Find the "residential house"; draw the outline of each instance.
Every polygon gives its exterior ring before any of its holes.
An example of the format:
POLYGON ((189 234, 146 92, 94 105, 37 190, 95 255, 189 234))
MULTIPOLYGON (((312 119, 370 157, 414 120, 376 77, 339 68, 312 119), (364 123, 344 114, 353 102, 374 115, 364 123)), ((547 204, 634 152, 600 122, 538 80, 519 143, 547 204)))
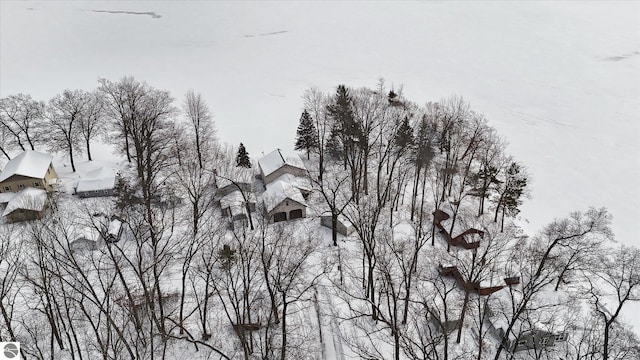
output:
POLYGON ((265 155, 258 163, 263 181, 265 185, 275 182, 278 178, 284 174, 290 174, 297 177, 307 177, 308 172, 302 160, 298 154, 294 153, 286 153, 279 149, 277 149, 265 155))
POLYGON ((115 195, 115 188, 117 176, 114 170, 102 167, 88 173, 85 177, 80 179, 77 183, 75 189, 75 194, 82 198, 111 196, 115 195))
POLYGON ((220 198, 219 202, 223 214, 229 217, 231 221, 242 220, 247 220, 247 202, 249 207, 249 211, 254 212, 256 209, 255 195, 249 191, 244 193, 239 190, 231 192, 220 198))
POLYGON ((559 333, 555 333, 538 329, 532 330, 522 334, 518 337, 517 342, 515 342, 509 347, 510 351, 515 352, 538 349, 548 348, 556 345, 557 343, 566 341, 568 338, 568 333, 564 332, 559 333))
POLYGON ((269 219, 271 223, 306 217, 306 203, 304 198, 299 189, 288 183, 283 181, 277 181, 267 185, 267 190, 263 193, 262 197, 269 219))
POLYGON ((2 215, 10 223, 33 220, 39 219, 43 218, 47 207, 47 194, 45 190, 28 187, 18 192, 8 203, 2 215))
POLYGON ((43 189, 49 192, 53 190, 53 185, 57 180, 57 175, 52 163, 52 156, 34 151, 30 150, 26 150, 8 162, 0 174, 0 192, 4 193, 11 192, 17 192, 30 187, 43 189))

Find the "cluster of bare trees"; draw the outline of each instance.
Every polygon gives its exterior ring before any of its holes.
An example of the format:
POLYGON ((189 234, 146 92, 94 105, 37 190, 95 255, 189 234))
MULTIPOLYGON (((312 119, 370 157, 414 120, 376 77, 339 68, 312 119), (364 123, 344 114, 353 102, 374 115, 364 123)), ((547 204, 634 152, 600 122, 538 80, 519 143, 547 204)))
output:
MULTIPOLYGON (((23 358, 43 359, 56 357, 117 359, 178 358, 176 351, 186 351, 202 358, 295 358, 319 351, 319 344, 313 337, 306 310, 311 306, 314 286, 326 271, 324 261, 317 261, 320 241, 314 231, 269 225, 266 214, 259 213, 249 230, 244 228, 232 230, 214 202, 216 183, 226 177, 233 178, 226 168, 234 168, 235 151, 217 142, 212 113, 202 96, 192 91, 185 96, 181 113, 170 94, 130 77, 115 81, 101 79, 99 89, 90 95, 101 102, 99 115, 91 115, 106 124, 101 130, 119 145, 119 152, 131 162, 130 171, 123 171, 118 184, 117 198, 78 202, 66 198, 43 220, 20 225, 2 227, 0 266, 2 270, 0 339, 22 342, 23 358), (120 241, 108 241, 114 218, 122 227, 120 241), (182 205, 177 207, 173 197, 182 198, 182 205)), ((84 125, 91 108, 80 101, 90 93, 66 91, 46 105, 35 103, 41 111, 34 121, 40 126, 56 124, 61 146, 72 156, 77 145, 76 126, 84 125)), ((16 131, 15 144, 28 144, 26 130, 16 131)), ((86 127, 88 133, 95 134, 95 128, 86 127)))
POLYGON ((67 153, 71 167, 75 172, 74 152, 82 150, 86 152, 88 159, 92 161, 91 148, 91 142, 107 130, 104 115, 104 99, 97 91, 90 92, 82 90, 66 90, 61 94, 57 95, 47 102, 36 101, 28 95, 21 94, 9 96, 0 100, 0 122, 3 140, 0 149, 8 160, 12 151, 29 149, 34 150, 38 147, 45 147, 50 151, 67 153))
POLYGON ((637 339, 618 321, 619 307, 606 310, 612 298, 620 305, 637 298, 631 272, 607 270, 594 264, 609 263, 623 255, 611 249, 608 213, 593 209, 555 222, 534 238, 528 238, 508 219, 517 217, 522 200, 527 197, 529 176, 524 166, 505 153, 506 143, 488 123, 484 116, 472 110, 467 102, 458 96, 420 106, 405 99, 402 92, 386 89, 382 80, 375 89, 338 86, 334 94, 325 94, 314 88, 304 92, 305 112, 313 121, 317 137, 314 152, 319 167, 311 172, 317 178, 316 186, 323 198, 325 211, 333 220, 333 245, 339 245, 335 225, 340 215, 348 218, 355 229, 358 249, 348 246, 335 252, 334 261, 339 262, 340 277, 334 279, 336 292, 348 309, 334 314, 352 326, 345 340, 355 352, 367 358, 406 358, 425 359, 512 357, 610 359, 607 323, 626 334, 623 358, 633 358, 639 351, 637 339), (513 345, 526 334, 539 328, 542 321, 548 331, 571 334, 569 344, 582 344, 573 348, 557 346, 513 354, 513 345), (437 208, 450 214, 446 231, 452 235, 476 227, 472 234, 483 234, 473 249, 454 248, 449 240, 444 242, 432 221, 431 214, 437 208), (591 319, 588 326, 579 326, 571 319, 576 303, 591 309, 581 314, 591 319), (443 264, 455 269, 456 277, 447 280, 440 270, 443 264), (603 276, 616 273, 616 282, 603 276), (610 291, 602 292, 604 284, 610 284, 610 291), (626 277, 627 285, 615 286, 626 277))
POLYGON ((626 304, 640 299, 640 252, 636 248, 612 246, 611 217, 604 209, 589 209, 552 222, 535 236, 528 237, 512 222, 527 191, 529 176, 524 166, 506 154, 504 139, 459 96, 418 106, 381 81, 375 89, 339 87, 331 95, 314 88, 306 91, 300 147, 306 151, 316 192, 309 197, 309 209, 332 217, 332 246, 306 220, 271 225, 262 207, 251 213, 246 185, 236 182, 235 150, 217 142, 212 112, 201 95, 191 90, 178 107, 170 93, 127 76, 117 81, 101 79, 96 91, 66 91, 44 104, 22 94, 0 99, 2 150, 7 158, 12 151, 46 145, 74 156, 84 145, 90 158, 89 143, 99 135, 109 138, 131 165, 119 180, 116 199, 77 201, 61 196, 49 217, 25 224, 0 226, 0 340, 21 341, 23 358, 122 359, 172 358, 271 359, 308 358, 323 353, 324 341, 342 342, 353 355, 371 359, 636 359, 640 354, 640 342, 620 316, 626 304), (243 195, 250 227, 232 227, 216 203, 218 182, 232 183, 243 195), (536 331, 563 336, 553 347, 534 341, 527 351, 514 352, 515 346, 536 331), (337 235, 337 223, 346 218, 356 231, 348 238, 337 235), (119 241, 105 243, 115 220, 122 228, 119 241), (436 225, 432 215, 436 209, 449 216, 436 225))

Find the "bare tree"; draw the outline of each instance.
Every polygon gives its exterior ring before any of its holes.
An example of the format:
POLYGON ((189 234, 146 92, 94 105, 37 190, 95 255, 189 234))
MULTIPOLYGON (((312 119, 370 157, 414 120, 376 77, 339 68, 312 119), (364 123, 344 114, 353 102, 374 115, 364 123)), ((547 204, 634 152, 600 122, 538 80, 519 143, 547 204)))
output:
POLYGON ((74 159, 74 151, 79 148, 81 139, 77 131, 83 117, 87 117, 87 108, 92 100, 89 94, 81 90, 65 90, 63 93, 51 99, 48 105, 46 113, 46 122, 50 130, 48 134, 49 147, 53 150, 63 150, 69 155, 71 167, 74 172, 76 171, 74 159))
POLYGON ((588 289, 589 301, 603 326, 602 360, 606 360, 610 358, 621 359, 632 358, 624 356, 612 355, 614 352, 610 345, 612 341, 612 333, 618 325, 618 318, 624 305, 629 302, 640 301, 640 250, 633 247, 622 246, 609 256, 603 256, 601 260, 601 266, 594 268, 587 272, 586 278, 589 285, 588 289))
POLYGON ((203 152, 210 147, 215 138, 215 129, 212 118, 213 117, 208 106, 200 93, 197 93, 193 90, 189 90, 186 95, 183 104, 183 110, 191 126, 189 127, 195 139, 194 140, 198 163, 201 168, 203 167, 203 152))
POLYGON ((510 303, 504 314, 507 325, 504 338, 496 352, 495 360, 498 360, 512 334, 519 335, 514 332, 516 325, 520 322, 535 302, 540 300, 541 292, 556 281, 559 274, 560 267, 556 261, 558 254, 563 252, 567 245, 572 244, 578 245, 594 236, 599 237, 603 236, 608 237, 613 236, 609 227, 611 217, 604 208, 600 209, 593 208, 584 213, 580 212, 572 213, 568 218, 556 220, 546 227, 541 234, 531 241, 521 240, 517 247, 513 250, 511 259, 517 267, 521 274, 521 287, 509 287, 510 303))
POLYGON ((21 150, 25 150, 24 140, 27 143, 31 150, 35 150, 40 123, 42 119, 44 111, 44 104, 32 99, 30 95, 20 94, 9 96, 0 100, 0 125, 4 127, 14 138, 17 145, 21 150))
POLYGON ((78 120, 78 128, 81 133, 85 143, 88 160, 92 161, 90 142, 100 135, 104 133, 106 129, 105 122, 106 118, 105 111, 106 104, 103 96, 99 91, 95 91, 88 94, 89 99, 88 100, 85 109, 85 114, 78 120))

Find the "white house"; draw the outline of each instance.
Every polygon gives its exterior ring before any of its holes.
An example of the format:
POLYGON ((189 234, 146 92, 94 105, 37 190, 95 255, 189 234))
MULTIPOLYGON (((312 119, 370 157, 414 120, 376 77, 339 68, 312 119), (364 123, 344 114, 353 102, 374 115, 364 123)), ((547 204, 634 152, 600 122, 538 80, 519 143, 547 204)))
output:
POLYGON ((80 198, 92 197, 113 196, 117 177, 115 170, 102 167, 88 173, 85 177, 79 180, 75 188, 75 192, 80 198))
POLYGON ((47 194, 45 190, 33 188, 29 187, 29 188, 24 189, 15 194, 8 203, 2 215, 9 222, 16 222, 39 219, 43 218, 47 203, 47 194))
POLYGON ((40 188, 49 191, 53 190, 52 185, 56 183, 57 175, 52 164, 52 156, 42 153, 30 150, 26 150, 8 162, 0 174, 0 192, 4 193, 9 192, 17 192, 29 187, 40 188))
POLYGON ((298 154, 294 153, 286 153, 279 149, 276 149, 266 155, 258 161, 258 163, 263 180, 266 185, 276 181, 276 179, 284 174, 290 174, 297 177, 307 177, 308 172, 302 160, 298 154))

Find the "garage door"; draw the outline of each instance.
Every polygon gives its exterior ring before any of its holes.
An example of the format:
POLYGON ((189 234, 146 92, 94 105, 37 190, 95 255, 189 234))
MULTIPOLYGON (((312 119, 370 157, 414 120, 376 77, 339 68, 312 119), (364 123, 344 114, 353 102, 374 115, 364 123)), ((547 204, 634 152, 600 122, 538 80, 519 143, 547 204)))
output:
POLYGON ((274 222, 287 221, 286 212, 278 212, 273 215, 274 221, 274 222))
POLYGON ((296 209, 291 211, 290 210, 289 217, 290 219, 294 219, 301 218, 303 217, 302 213, 302 209, 296 209))

